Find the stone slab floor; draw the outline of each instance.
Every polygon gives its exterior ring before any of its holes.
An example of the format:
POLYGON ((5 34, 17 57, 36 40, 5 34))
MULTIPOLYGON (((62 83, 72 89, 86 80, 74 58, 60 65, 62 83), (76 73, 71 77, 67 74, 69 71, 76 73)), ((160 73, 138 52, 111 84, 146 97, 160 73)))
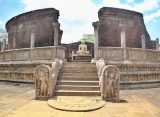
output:
POLYGON ((100 109, 92 111, 84 112, 74 112, 55 110, 57 109, 52 108, 47 105, 47 101, 44 101, 34 100, 34 84, 26 84, 12 83, 0 82, 0 117, 160 117, 160 88, 143 89, 137 90, 121 90, 120 93, 121 103, 106 102, 106 105, 100 109))

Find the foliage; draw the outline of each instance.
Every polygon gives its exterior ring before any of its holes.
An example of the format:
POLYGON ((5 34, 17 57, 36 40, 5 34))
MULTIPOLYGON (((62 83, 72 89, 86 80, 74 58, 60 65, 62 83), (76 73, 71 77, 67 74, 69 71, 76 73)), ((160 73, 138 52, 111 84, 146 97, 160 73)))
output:
POLYGON ((3 39, 7 39, 8 37, 7 31, 5 29, 1 29, 0 27, 0 38, 1 42, 3 39))
POLYGON ((84 37, 79 40, 80 41, 84 40, 86 42, 93 42, 94 36, 94 34, 85 34, 82 36, 84 37))

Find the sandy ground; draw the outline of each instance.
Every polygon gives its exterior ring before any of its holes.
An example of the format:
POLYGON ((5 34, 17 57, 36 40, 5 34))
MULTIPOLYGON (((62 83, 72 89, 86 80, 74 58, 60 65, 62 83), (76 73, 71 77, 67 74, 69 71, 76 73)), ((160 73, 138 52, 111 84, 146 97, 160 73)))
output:
POLYGON ((2 82, 0 82, 0 117, 160 117, 160 88, 143 89, 135 90, 121 90, 120 93, 120 97, 121 101, 120 103, 106 102, 105 106, 97 110, 84 112, 77 112, 63 111, 52 108, 48 106, 47 101, 43 100, 34 100, 34 84, 11 83, 2 82))

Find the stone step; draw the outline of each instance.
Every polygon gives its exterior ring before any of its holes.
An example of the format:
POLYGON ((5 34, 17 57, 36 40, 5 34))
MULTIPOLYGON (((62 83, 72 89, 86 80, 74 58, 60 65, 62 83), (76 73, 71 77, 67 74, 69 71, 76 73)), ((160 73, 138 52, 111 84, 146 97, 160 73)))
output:
POLYGON ((98 71, 95 69, 75 69, 71 68, 73 69, 62 69, 61 68, 60 73, 96 73, 98 71))
POLYGON ((100 89, 100 87, 98 86, 87 86, 77 85, 79 86, 75 85, 57 85, 56 88, 56 90, 72 90, 76 91, 74 90, 79 91, 99 91, 100 89))
POLYGON ((59 77, 72 77, 83 78, 87 78, 85 77, 90 78, 97 78, 98 76, 98 74, 96 73, 60 73, 59 77))
POLYGON ((71 62, 91 62, 91 59, 81 60, 77 60, 73 59, 75 60, 68 60, 71 62))
POLYGON ((72 77, 58 77, 58 80, 63 80, 76 81, 99 81, 99 78, 97 77, 88 78, 86 77, 87 78, 83 77, 85 78, 72 77))
POLYGON ((99 81, 72 81, 62 80, 58 80, 57 83, 57 85, 75 85, 88 86, 99 86, 99 81))
POLYGON ((85 62, 67 62, 63 64, 63 68, 74 68, 79 69, 84 68, 88 69, 95 68, 96 70, 96 64, 95 63, 85 62))
POLYGON ((57 96, 100 96, 100 91, 81 91, 67 90, 55 90, 54 94, 57 96))

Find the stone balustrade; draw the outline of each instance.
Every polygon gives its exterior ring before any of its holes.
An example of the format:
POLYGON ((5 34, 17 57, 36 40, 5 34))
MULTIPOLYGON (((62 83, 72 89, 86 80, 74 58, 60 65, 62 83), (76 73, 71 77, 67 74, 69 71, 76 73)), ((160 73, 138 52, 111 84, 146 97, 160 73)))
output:
MULTIPOLYGON (((39 47, 29 48, 15 49, 7 50, 3 52, 0 53, 0 61, 20 61, 35 60, 53 60, 55 58, 54 52, 55 54, 55 50, 54 46, 49 46, 45 47, 39 47)), ((57 55, 56 59, 57 58, 64 60, 65 58, 65 48, 63 47, 57 46, 56 49, 57 47, 56 51, 57 49, 57 55)))
POLYGON ((119 47, 100 47, 98 48, 99 52, 99 58, 102 58, 108 61, 122 61, 124 60, 131 61, 152 62, 159 62, 160 55, 159 52, 160 54, 159 50, 146 49, 136 48, 128 48, 127 46, 126 51, 126 55, 124 58, 124 53, 123 48, 119 47))

